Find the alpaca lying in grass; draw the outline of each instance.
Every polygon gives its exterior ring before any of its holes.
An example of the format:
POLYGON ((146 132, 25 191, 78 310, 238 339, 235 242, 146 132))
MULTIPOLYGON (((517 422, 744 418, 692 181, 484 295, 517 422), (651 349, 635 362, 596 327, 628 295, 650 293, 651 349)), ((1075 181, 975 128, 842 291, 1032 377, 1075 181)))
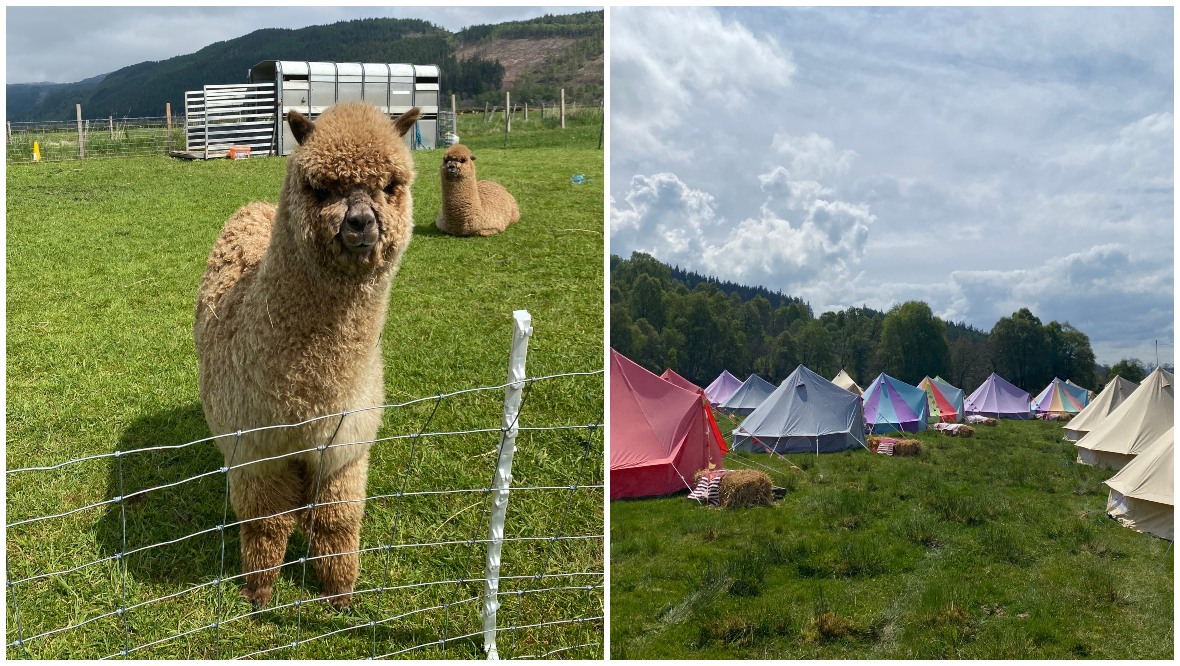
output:
POLYGON ((458 236, 486 236, 498 234, 521 218, 515 198, 502 186, 490 180, 477 181, 474 162, 475 158, 466 146, 456 144, 447 149, 440 168, 442 187, 442 206, 436 220, 436 226, 445 233, 458 236))
POLYGON ((380 405, 384 402, 383 362, 378 342, 385 320, 391 283, 412 234, 413 163, 403 137, 420 115, 416 107, 392 121, 374 107, 363 104, 342 104, 326 111, 315 123, 294 111, 287 118, 299 146, 290 157, 277 208, 269 203, 249 203, 230 217, 212 249, 196 303, 194 334, 200 366, 199 383, 206 419, 229 468, 230 501, 240 522, 242 562, 246 580, 241 595, 259 609, 269 601, 297 514, 310 543, 310 556, 324 596, 335 608, 347 609, 358 573, 358 551, 370 443, 375 437, 382 417, 379 410, 360 411, 291 428, 276 428, 234 437, 235 431, 300 422, 319 416, 380 405))

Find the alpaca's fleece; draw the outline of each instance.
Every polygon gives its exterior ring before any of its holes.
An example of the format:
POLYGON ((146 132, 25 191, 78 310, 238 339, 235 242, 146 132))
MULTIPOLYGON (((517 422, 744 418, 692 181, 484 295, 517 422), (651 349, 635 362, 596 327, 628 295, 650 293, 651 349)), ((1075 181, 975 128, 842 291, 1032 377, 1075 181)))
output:
MULTIPOLYGON (((374 107, 362 104, 343 104, 329 110, 313 123, 294 111, 287 116, 299 145, 290 157, 277 204, 249 203, 230 217, 211 252, 197 298, 194 333, 199 362, 199 383, 206 419, 230 470, 230 496, 241 525, 243 566, 247 574, 243 595, 258 607, 268 602, 296 517, 308 534, 313 556, 358 550, 369 446, 379 427, 383 400, 383 365, 379 345, 391 282, 412 235, 412 160, 402 137, 418 117, 417 107, 392 122, 374 107), (238 436, 237 431, 306 421, 353 409, 347 416, 314 420, 296 428, 276 428, 238 436), (311 514, 301 509, 316 502, 311 514)), ((323 594, 337 607, 346 607, 357 575, 356 554, 314 559, 323 594)))
POLYGON ((476 181, 475 158, 466 146, 455 144, 446 151, 440 169, 442 185, 442 206, 436 220, 436 226, 443 232, 458 236, 485 236, 498 234, 521 218, 515 198, 502 186, 492 181, 476 181))

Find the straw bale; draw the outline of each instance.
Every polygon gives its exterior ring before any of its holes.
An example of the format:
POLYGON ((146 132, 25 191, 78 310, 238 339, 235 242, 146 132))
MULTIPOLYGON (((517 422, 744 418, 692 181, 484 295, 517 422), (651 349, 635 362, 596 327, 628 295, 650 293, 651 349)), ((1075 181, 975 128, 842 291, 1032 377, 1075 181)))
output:
POLYGON ((908 439, 903 439, 897 441, 894 445, 893 451, 895 456, 914 456, 919 455, 922 451, 922 446, 920 440, 908 439))
POLYGON ((742 508, 756 506, 771 506, 773 499, 773 490, 771 481, 768 475, 761 471, 745 469, 729 471, 722 479, 719 486, 720 504, 722 508, 742 508))

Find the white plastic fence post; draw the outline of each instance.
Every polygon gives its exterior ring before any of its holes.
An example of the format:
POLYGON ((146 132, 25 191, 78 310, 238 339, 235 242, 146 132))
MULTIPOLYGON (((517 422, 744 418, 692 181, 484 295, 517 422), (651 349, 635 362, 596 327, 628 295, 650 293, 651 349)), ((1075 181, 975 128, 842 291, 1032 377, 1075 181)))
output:
POLYGON ((492 491, 492 504, 489 522, 489 540, 485 563, 485 582, 482 613, 484 640, 484 649, 488 659, 498 659, 496 642, 500 563, 500 558, 511 479, 511 469, 518 430, 518 420, 524 385, 528 341, 532 333, 531 316, 526 310, 513 311, 514 325, 507 384, 505 395, 499 454, 492 491))

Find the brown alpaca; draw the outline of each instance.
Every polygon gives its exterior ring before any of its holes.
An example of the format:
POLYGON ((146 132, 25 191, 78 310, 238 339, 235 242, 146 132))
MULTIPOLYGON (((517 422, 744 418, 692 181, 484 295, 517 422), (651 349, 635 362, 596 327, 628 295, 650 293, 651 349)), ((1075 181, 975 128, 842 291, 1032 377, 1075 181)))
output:
POLYGON ((199 383, 206 419, 229 468, 229 495, 240 524, 244 586, 240 594, 259 609, 269 601, 297 514, 310 543, 310 556, 324 596, 336 608, 347 609, 358 573, 358 551, 370 444, 381 422, 381 410, 355 411, 344 416, 315 420, 295 428, 276 428, 235 436, 239 430, 304 422, 319 416, 377 406, 384 402, 383 363, 379 343, 393 277, 411 237, 413 164, 403 138, 420 114, 416 107, 392 122, 372 105, 346 103, 328 110, 315 123, 293 111, 287 119, 299 145, 289 159, 277 207, 268 203, 248 203, 228 219, 210 255, 197 299, 194 332, 199 362, 199 383))
POLYGON ((446 150, 440 169, 442 184, 442 205, 436 221, 436 226, 445 233, 458 236, 486 236, 498 234, 521 218, 515 198, 502 186, 489 180, 477 181, 474 162, 475 158, 466 146, 457 143, 446 150))

